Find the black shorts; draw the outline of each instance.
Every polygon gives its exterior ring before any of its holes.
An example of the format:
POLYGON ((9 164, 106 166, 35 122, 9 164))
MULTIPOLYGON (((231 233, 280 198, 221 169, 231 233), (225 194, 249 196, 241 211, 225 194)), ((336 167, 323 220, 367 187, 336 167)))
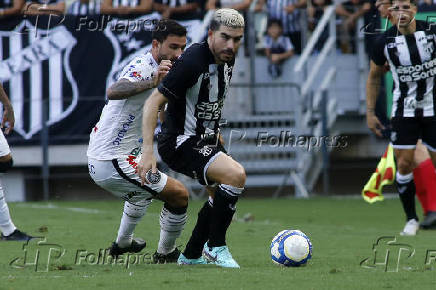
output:
POLYGON ((189 137, 177 148, 177 136, 160 134, 158 137, 158 152, 164 162, 173 170, 198 180, 201 185, 213 185, 213 181, 207 179, 206 174, 207 170, 212 162, 222 153, 227 154, 225 149, 220 142, 211 141, 207 142, 196 136, 189 137))
POLYGON ((418 139, 422 139, 422 143, 431 151, 436 151, 436 117, 395 117, 391 119, 392 130, 390 138, 394 148, 399 149, 411 149, 415 148, 417 143, 418 139))

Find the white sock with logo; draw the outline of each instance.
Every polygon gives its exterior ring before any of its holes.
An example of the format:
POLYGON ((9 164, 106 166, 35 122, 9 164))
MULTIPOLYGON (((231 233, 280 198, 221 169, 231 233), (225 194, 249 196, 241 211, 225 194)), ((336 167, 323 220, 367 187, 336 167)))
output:
POLYGON ((176 239, 180 236, 183 229, 186 223, 187 217, 186 208, 180 209, 168 209, 168 206, 165 204, 161 211, 160 218, 160 225, 161 229, 160 234, 160 238, 157 251, 160 254, 166 255, 174 251, 176 245, 176 239))
POLYGON ((133 234, 136 226, 145 214, 152 200, 145 200, 145 199, 135 204, 130 203, 126 201, 124 204, 124 209, 116 241, 119 247, 124 248, 130 246, 133 238, 133 234))
POLYGON ((0 183, 0 230, 4 236, 7 236, 13 233, 16 229, 16 228, 11 219, 8 206, 5 199, 4 193, 1 182, 0 183))

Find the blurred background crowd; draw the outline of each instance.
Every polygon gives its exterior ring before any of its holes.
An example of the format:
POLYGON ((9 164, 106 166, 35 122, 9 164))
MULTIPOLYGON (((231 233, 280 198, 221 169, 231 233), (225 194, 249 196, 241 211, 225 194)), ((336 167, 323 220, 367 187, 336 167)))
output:
MULTIPOLYGON (((123 15, 148 14, 156 11, 164 18, 170 18, 176 20, 183 20, 202 19, 207 11, 223 7, 233 8, 245 14, 251 11, 267 15, 267 19, 263 25, 263 30, 258 39, 259 43, 256 47, 262 50, 271 48, 271 41, 267 39, 260 39, 265 35, 278 35, 289 39, 295 53, 300 54, 302 45, 302 30, 305 25, 310 31, 314 29, 321 18, 326 7, 331 4, 333 0, 188 0, 35 0, 31 1, 21 0, 1 0, 0 5, 0 19, 19 14, 27 14, 34 15, 51 13, 77 15, 97 15, 102 14, 123 15), (278 28, 267 29, 271 26, 278 26, 278 28)), ((365 0, 348 0, 338 4, 336 8, 337 22, 337 42, 338 50, 342 53, 354 53, 356 33, 358 29, 363 29, 363 27, 357 27, 358 19, 363 18, 365 27, 377 20, 375 1, 365 0)), ((436 0, 420 0, 419 5, 419 11, 434 11, 436 0)), ((326 28, 323 35, 319 40, 315 52, 319 51, 328 37, 328 31, 326 28)), ((285 39, 280 47, 290 48, 285 39)), ((276 42, 279 37, 273 37, 276 42)))

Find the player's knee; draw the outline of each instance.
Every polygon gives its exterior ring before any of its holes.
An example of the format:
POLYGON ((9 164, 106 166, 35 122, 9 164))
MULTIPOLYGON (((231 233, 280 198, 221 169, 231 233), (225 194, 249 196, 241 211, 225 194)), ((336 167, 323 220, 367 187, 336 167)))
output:
POLYGON ((239 163, 234 166, 233 166, 232 170, 229 170, 228 173, 227 180, 230 185, 238 187, 245 187, 246 177, 245 169, 239 163))
POLYGON ((172 207, 179 208, 183 208, 188 206, 189 194, 189 193, 183 184, 179 182, 178 181, 175 185, 171 200, 167 201, 172 207))
POLYGON ((9 160, 4 161, 0 160, 0 173, 6 173, 11 167, 12 169, 13 163, 13 159, 11 158, 7 159, 9 160))

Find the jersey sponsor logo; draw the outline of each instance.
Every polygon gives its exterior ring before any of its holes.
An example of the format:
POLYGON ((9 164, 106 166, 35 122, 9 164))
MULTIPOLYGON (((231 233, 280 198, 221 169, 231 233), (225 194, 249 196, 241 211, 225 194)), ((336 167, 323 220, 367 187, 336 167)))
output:
POLYGON ((198 119, 209 120, 216 120, 220 119, 222 107, 223 107, 223 101, 222 99, 216 102, 204 102, 204 101, 196 105, 196 116, 198 119))
POLYGON ((134 71, 130 73, 130 77, 137 78, 135 79, 141 80, 143 79, 140 73, 136 71, 134 71))
POLYGON ((132 168, 136 169, 138 164, 136 161, 137 156, 131 155, 129 155, 126 159, 126 160, 132 167, 132 168))
POLYGON ((116 146, 120 145, 121 142, 125 135, 129 129, 135 118, 135 116, 131 114, 129 114, 128 118, 121 126, 122 128, 118 131, 116 139, 111 143, 116 146))
POLYGON ((9 82, 9 96, 14 106, 16 120, 14 130, 25 139, 29 139, 43 128, 41 100, 48 98, 49 108, 47 125, 49 126, 67 117, 76 107, 78 100, 78 87, 70 67, 70 54, 77 42, 76 38, 63 26, 57 26, 51 29, 40 29, 27 20, 23 20, 13 31, 0 31, 0 49, 3 53, 0 59, 0 81, 4 83, 9 82), (43 74, 43 66, 48 66, 48 75, 43 74), (70 96, 68 99, 63 96, 70 96), (26 87, 31 89, 26 91, 26 87))
MULTIPOLYGON (((436 74, 436 59, 433 59, 422 64, 406 66, 398 66, 396 70, 398 75, 401 82, 408 82, 417 81, 435 76, 436 74)), ((433 47, 430 48, 433 49, 433 47)))

